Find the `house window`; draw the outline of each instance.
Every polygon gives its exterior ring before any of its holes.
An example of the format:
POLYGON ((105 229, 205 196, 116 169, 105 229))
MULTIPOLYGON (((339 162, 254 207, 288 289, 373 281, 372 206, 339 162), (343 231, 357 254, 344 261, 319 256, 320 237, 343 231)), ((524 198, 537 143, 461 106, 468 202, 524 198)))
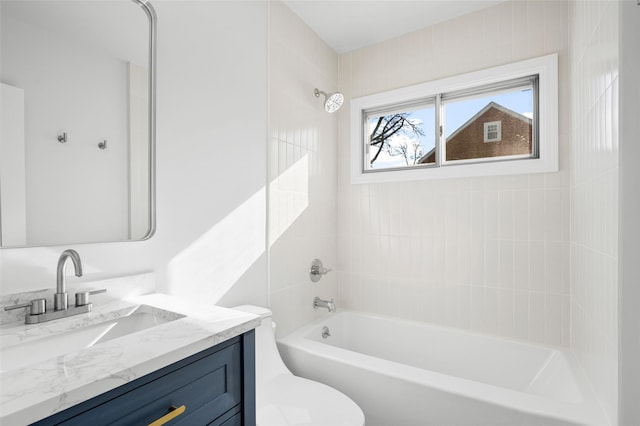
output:
POLYGON ((544 57, 355 99, 351 100, 351 160, 352 182, 359 183, 438 178, 544 172, 557 171, 557 55, 544 57))
POLYGON ((484 122, 484 143, 491 142, 497 142, 501 140, 501 121, 496 121, 492 122, 484 122))

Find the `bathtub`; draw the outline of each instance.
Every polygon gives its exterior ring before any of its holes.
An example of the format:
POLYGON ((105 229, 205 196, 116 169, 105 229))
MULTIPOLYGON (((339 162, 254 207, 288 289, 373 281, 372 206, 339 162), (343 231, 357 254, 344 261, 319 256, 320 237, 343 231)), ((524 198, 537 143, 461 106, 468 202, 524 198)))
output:
POLYGON ((278 345, 284 361, 294 374, 322 382, 339 390, 351 397, 364 410, 367 426, 496 425, 606 425, 607 421, 576 361, 570 353, 547 347, 539 346, 410 321, 354 312, 343 311, 327 315, 279 340, 278 345), (330 336, 323 338, 322 328, 327 326, 330 336))

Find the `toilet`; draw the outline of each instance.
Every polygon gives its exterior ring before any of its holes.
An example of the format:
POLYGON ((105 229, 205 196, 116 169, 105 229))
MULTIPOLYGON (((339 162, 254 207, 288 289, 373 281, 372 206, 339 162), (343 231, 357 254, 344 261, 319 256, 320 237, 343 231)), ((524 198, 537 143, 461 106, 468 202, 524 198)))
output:
POLYGON ((256 330, 256 426, 287 426, 291 425, 320 426, 363 426, 365 422, 364 415, 359 406, 344 394, 324 384, 293 375, 284 364, 277 349, 270 309, 248 305, 243 305, 232 308, 260 316, 263 322, 256 330))

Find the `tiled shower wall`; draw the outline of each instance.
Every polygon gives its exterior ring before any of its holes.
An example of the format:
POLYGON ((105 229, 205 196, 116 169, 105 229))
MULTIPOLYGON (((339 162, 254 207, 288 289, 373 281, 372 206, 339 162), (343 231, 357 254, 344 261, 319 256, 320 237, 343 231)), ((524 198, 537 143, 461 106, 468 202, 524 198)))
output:
POLYGON ((337 90, 338 70, 338 58, 336 53, 328 46, 280 1, 270 1, 269 6, 269 122, 269 204, 270 306, 278 326, 278 335, 284 335, 325 312, 311 308, 314 296, 339 301, 337 272, 330 272, 317 283, 311 283, 308 273, 312 260, 319 257, 327 268, 337 269, 337 172, 336 167, 337 119, 323 110, 323 99, 314 97, 314 87, 329 92, 337 90))
POLYGON ((571 194, 571 246, 572 268, 571 292, 572 332, 571 344, 596 390, 612 423, 617 425, 618 324, 618 112, 618 2, 612 1, 570 2, 569 19, 571 56, 573 131, 571 194))
POLYGON ((281 336, 318 316, 310 307, 313 296, 334 297, 340 307, 387 314, 552 345, 573 346, 614 424, 617 399, 617 166, 617 2, 511 1, 338 57, 281 2, 271 2, 269 24, 270 118, 269 167, 270 299, 281 336), (538 56, 559 53, 559 125, 560 173, 382 184, 351 185, 349 173, 349 110, 343 107, 336 118, 321 111, 321 101, 313 97, 312 88, 343 90, 347 99, 538 56), (330 273, 317 284, 310 284, 307 273, 311 258, 320 256, 327 266, 340 270, 340 287, 335 273, 330 273), (336 200, 336 160, 338 205, 336 200))
POLYGON ((348 99, 551 53, 559 53, 559 129, 560 173, 465 179, 351 185, 349 173, 349 110, 344 108, 339 114, 339 237, 342 301, 343 307, 431 322, 476 331, 548 344, 568 346, 570 342, 570 319, 569 274, 570 270, 569 185, 570 132, 567 35, 567 3, 551 1, 508 1, 495 6, 340 56, 340 87, 348 99))

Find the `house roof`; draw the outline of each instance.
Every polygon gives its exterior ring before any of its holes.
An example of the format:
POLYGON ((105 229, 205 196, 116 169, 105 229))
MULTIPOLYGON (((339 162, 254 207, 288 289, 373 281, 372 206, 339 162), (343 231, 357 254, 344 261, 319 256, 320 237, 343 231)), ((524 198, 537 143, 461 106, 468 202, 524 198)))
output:
POLYGON ((475 121, 482 115, 490 109, 494 108, 523 121, 528 124, 532 124, 532 119, 529 118, 512 110, 501 105, 495 102, 491 101, 482 109, 468 120, 451 134, 447 139, 451 139, 475 121))

